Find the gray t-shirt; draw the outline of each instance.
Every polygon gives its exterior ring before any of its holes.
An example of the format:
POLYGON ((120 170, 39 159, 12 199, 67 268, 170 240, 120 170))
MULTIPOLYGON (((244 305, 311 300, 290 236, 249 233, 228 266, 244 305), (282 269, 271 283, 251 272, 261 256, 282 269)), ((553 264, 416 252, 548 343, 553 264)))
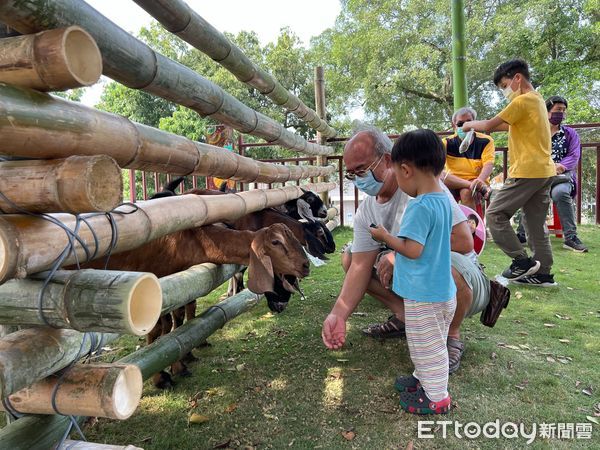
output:
MULTIPOLYGON (((370 224, 379 224, 384 226, 393 236, 397 236, 399 231, 402 218, 408 202, 411 198, 399 188, 388 202, 381 204, 376 201, 376 197, 368 196, 363 200, 359 206, 354 219, 354 229, 352 247, 352 253, 373 251, 381 248, 381 244, 372 239, 369 229, 370 224)), ((461 209, 452 196, 448 189, 440 182, 441 185, 449 197, 452 208, 452 226, 467 220, 461 209)))

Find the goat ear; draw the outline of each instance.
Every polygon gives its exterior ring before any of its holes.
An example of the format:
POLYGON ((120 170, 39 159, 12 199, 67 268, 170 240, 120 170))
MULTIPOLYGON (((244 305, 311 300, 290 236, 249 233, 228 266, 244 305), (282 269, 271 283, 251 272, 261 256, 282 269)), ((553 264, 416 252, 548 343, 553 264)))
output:
POLYGON ((301 189, 304 194, 306 194, 308 191, 306 189, 302 188, 301 189))
POLYGON ((264 253, 264 236, 260 236, 263 238, 255 239, 252 243, 250 253, 250 259, 248 267, 248 287, 253 293, 260 294, 267 292, 273 292, 274 286, 274 274, 271 259, 269 256, 264 253))

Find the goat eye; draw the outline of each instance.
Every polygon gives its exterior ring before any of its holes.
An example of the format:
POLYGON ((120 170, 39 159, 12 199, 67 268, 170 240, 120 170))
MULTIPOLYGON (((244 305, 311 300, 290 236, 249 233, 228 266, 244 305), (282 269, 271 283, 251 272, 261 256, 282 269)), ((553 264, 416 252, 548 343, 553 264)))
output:
POLYGON ((272 239, 272 244, 275 245, 282 245, 281 241, 280 241, 276 239, 274 239, 273 241, 272 239))
POLYGON ((315 200, 311 197, 310 196, 307 200, 308 203, 313 203, 314 201, 315 200))

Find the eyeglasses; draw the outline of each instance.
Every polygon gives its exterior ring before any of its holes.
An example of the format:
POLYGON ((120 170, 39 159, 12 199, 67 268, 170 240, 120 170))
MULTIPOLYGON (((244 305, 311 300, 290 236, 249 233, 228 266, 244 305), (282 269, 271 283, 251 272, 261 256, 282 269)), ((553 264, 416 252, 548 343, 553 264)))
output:
POLYGON ((351 172, 346 172, 345 177, 347 179, 351 181, 355 181, 356 177, 362 178, 366 176, 369 171, 376 168, 384 157, 383 153, 378 160, 376 160, 370 165, 365 169, 360 170, 351 172))

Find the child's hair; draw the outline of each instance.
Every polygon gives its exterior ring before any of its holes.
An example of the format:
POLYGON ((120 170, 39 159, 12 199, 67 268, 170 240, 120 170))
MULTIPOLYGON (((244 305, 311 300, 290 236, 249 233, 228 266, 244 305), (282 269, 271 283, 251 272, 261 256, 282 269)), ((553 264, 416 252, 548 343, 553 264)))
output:
POLYGON ((568 108, 568 104, 567 100, 563 97, 557 95, 549 97, 546 101, 546 105, 547 111, 550 111, 555 104, 562 104, 567 108, 568 108))
POLYGON ((479 220, 477 216, 473 214, 470 214, 467 218, 468 220, 472 220, 474 221, 476 226, 480 225, 479 224, 479 220))
POLYGON ((444 167, 446 158, 446 153, 443 145, 439 137, 432 130, 426 129, 419 129, 412 131, 406 132, 400 135, 395 142, 392 151, 391 159, 393 163, 401 164, 407 162, 411 163, 420 170, 432 172, 436 177, 441 173, 444 167))
POLYGON ((530 79, 530 75, 528 65, 524 60, 520 59, 515 59, 503 63, 497 68, 494 74, 493 81, 497 87, 503 77, 512 78, 518 73, 524 76, 528 80, 530 79))

